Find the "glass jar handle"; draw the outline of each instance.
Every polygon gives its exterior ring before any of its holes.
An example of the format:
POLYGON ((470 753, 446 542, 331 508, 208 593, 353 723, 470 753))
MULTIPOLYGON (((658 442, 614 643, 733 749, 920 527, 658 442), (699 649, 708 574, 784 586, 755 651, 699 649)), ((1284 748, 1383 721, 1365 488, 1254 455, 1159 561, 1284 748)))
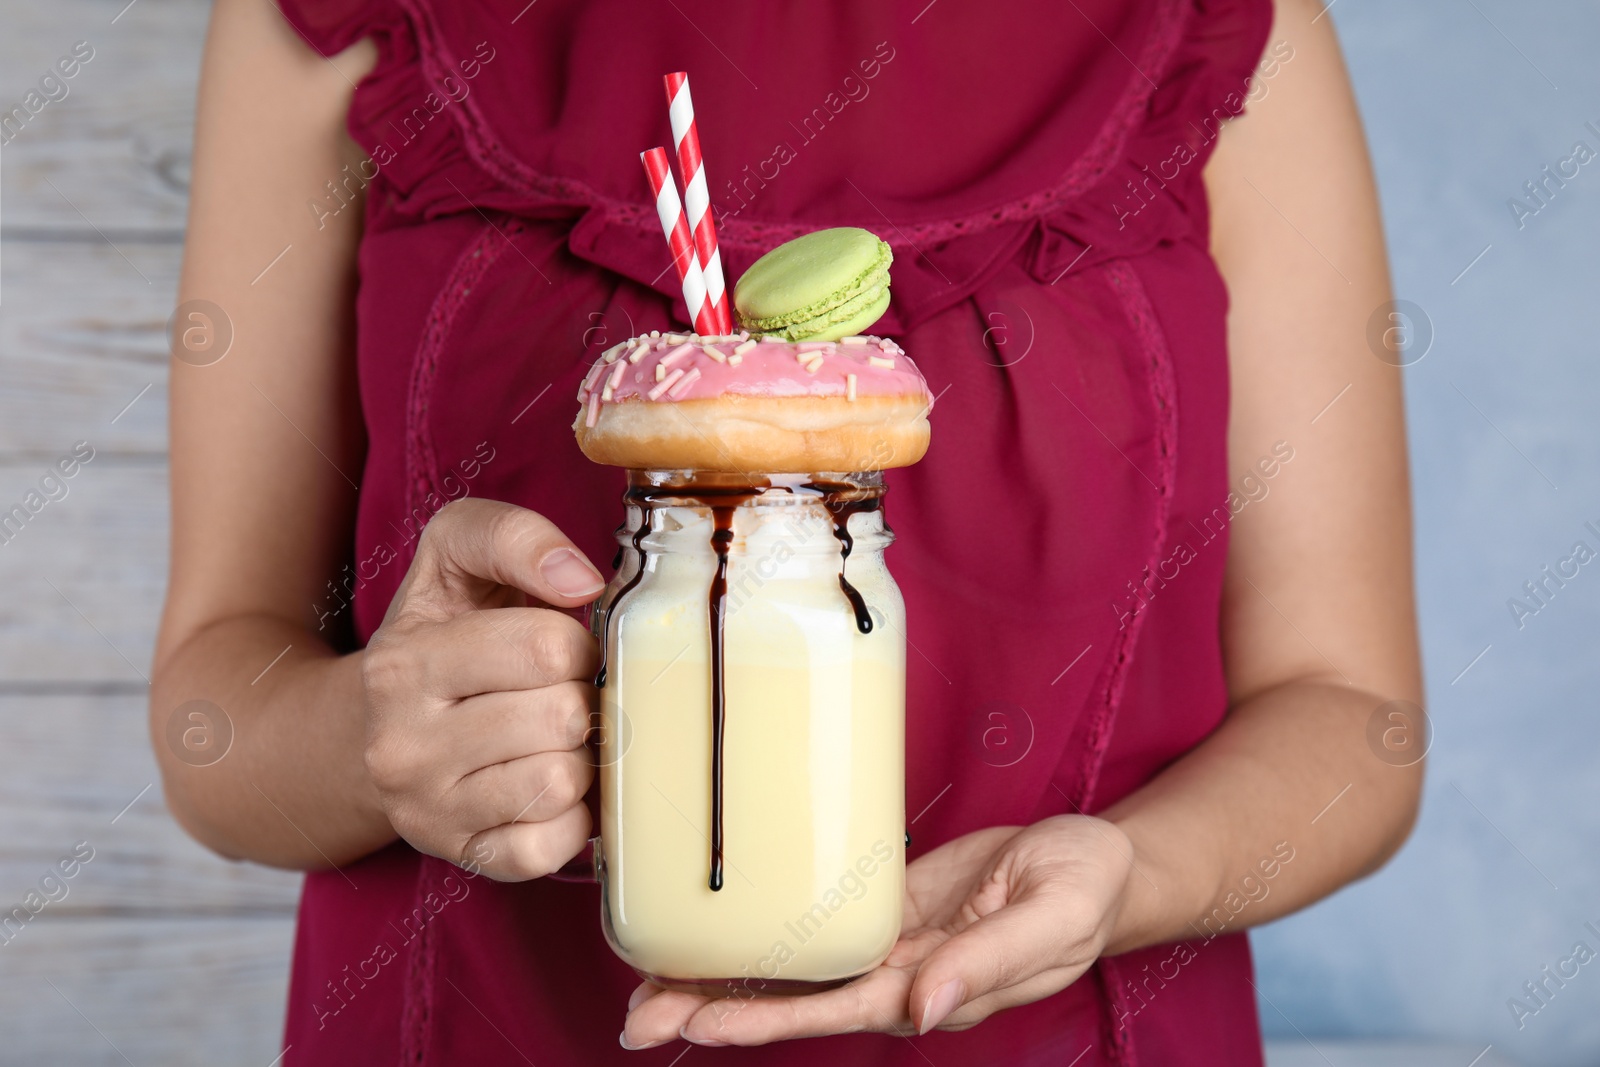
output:
POLYGON ((596 835, 588 840, 576 855, 560 868, 546 876, 555 881, 584 884, 597 884, 599 880, 599 871, 601 860, 600 836, 596 835))

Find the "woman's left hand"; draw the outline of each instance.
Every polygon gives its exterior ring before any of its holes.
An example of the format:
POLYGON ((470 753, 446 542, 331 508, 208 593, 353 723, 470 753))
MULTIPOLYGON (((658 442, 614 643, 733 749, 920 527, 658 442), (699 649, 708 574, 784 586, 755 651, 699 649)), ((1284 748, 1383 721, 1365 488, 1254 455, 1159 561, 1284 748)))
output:
POLYGON ((1121 913, 1132 867, 1133 845, 1117 826, 1094 817, 1063 815, 1023 828, 996 826, 949 842, 908 865, 903 933, 885 963, 838 989, 804 996, 712 998, 668 991, 646 982, 632 996, 622 1038, 625 1048, 653 1047, 677 1037, 702 1045, 758 1045, 786 1039, 868 1031, 906 1035, 969 1028, 996 1012, 1055 994, 1082 975, 1103 952, 1121 913))

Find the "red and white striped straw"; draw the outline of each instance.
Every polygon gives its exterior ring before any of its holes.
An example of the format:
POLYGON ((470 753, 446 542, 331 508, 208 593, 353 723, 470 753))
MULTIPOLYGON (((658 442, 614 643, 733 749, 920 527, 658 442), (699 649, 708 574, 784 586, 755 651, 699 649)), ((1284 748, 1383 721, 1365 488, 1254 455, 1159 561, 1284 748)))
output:
POLYGON ((640 154, 652 195, 655 200, 659 219, 680 280, 687 308, 696 332, 705 335, 721 332, 711 304, 706 298, 706 285, 676 186, 672 178, 667 154, 663 148, 657 147, 640 154))
POLYGON ((728 305, 706 175, 699 142, 687 72, 667 73, 664 78, 673 138, 676 146, 684 189, 684 201, 699 263, 704 277, 707 299, 713 310, 718 332, 732 333, 732 318, 728 305))

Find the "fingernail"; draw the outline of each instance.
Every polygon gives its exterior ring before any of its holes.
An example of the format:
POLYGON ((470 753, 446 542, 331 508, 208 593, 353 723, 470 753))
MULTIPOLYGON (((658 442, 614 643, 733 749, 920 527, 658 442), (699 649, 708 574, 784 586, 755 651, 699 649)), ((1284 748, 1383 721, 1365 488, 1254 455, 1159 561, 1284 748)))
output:
POLYGON ((648 984, 642 984, 633 991, 630 997, 628 1004, 628 1011, 631 1012, 651 996, 655 992, 655 988, 648 984))
POLYGON ((541 572, 546 581, 557 591, 569 597, 579 597, 593 594, 604 587, 604 581, 597 571, 573 549, 563 548, 548 554, 540 565, 541 572))
POLYGON ((624 1050, 634 1051, 648 1049, 663 1043, 659 1041, 651 1041, 638 1044, 632 1044, 628 1041, 625 1030, 619 1036, 619 1043, 624 1050))
POLYGON ((708 1038, 701 1038, 690 1036, 687 1031, 687 1026, 680 1028, 679 1036, 684 1040, 693 1044, 705 1047, 725 1047, 728 1043, 708 1038))
POLYGON ((962 1003, 965 997, 964 983, 959 979, 953 979, 939 986, 930 994, 925 1002, 918 1034, 925 1034, 940 1024, 962 1003))

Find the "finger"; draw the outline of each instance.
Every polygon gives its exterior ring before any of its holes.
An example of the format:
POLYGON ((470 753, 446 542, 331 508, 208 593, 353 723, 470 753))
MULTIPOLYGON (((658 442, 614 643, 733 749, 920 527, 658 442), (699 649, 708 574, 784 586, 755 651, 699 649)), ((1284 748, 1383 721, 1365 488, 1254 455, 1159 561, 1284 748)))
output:
MULTIPOLYGON (((697 1010, 680 1032, 684 1039, 699 1044, 759 1045, 782 1040, 869 1031, 908 1034, 912 1032, 907 999, 914 973, 906 969, 884 966, 840 988, 809 995, 774 997, 753 996, 713 1000, 697 1010)), ((645 1004, 648 1008, 658 997, 645 1004)))
POLYGON ((393 669, 401 686, 414 686, 431 696, 447 700, 503 691, 535 689, 567 681, 592 679, 598 663, 598 643, 579 621, 560 612, 535 608, 502 608, 477 611, 426 627, 414 640, 369 646, 369 655, 380 658, 380 663, 365 665, 369 674, 393 669))
POLYGON ((662 989, 646 982, 634 995, 638 1002, 631 1000, 621 1036, 624 1046, 633 1050, 655 1046, 678 1039, 681 1031, 698 1010, 710 1002, 708 997, 662 989), (647 989, 653 991, 645 995, 647 989))
POLYGON ((541 752, 579 752, 589 731, 598 724, 598 691, 587 680, 563 682, 541 688, 482 694, 463 700, 442 713, 436 752, 443 761, 467 773, 541 752))
POLYGON ((650 981, 643 981, 630 996, 627 1009, 631 1011, 648 999, 664 990, 650 981))
POLYGON ((579 804, 593 779, 594 767, 583 755, 570 751, 538 753, 483 768, 459 780, 444 797, 453 823, 470 827, 490 827, 514 823, 538 823, 554 819, 571 807, 579 804))
POLYGON ((600 573, 558 528, 538 513, 501 502, 468 498, 448 503, 428 523, 419 542, 416 556, 394 600, 392 610, 432 619, 445 619, 488 602, 501 587, 512 587, 555 607, 573 607, 592 601, 605 585, 600 573))
POLYGON ((916 966, 942 937, 931 934, 898 943, 890 959, 903 958, 903 964, 888 964, 842 988, 799 998, 759 996, 759 979, 748 983, 749 991, 719 999, 662 990, 648 981, 633 992, 623 1038, 628 1048, 650 1047, 680 1036, 697 1044, 760 1044, 788 1038, 865 1030, 912 1033, 905 997, 916 966))
MULTIPOLYGON (((918 1033, 925 1033, 953 1017, 965 1022, 974 1012, 957 1013, 966 1005, 973 1005, 995 994, 1026 985, 1032 989, 1042 975, 1044 988, 1030 1000, 1064 989, 1095 958, 1091 949, 1086 962, 1073 973, 1073 953, 1063 950, 1066 942, 1089 944, 1093 930, 1074 932, 1069 903, 1056 894, 1037 893, 1018 899, 978 919, 936 948, 919 968, 908 997, 918 1033)), ((991 1011, 1011 1004, 995 1001, 991 1011)))
POLYGON ((1006 843, 1023 831, 1017 826, 997 826, 963 835, 945 843, 909 862, 906 869, 906 906, 902 936, 930 923, 936 928, 949 916, 954 914, 975 889, 979 879, 1006 843))
POLYGON ((469 860, 486 875, 498 881, 521 881, 544 876, 559 869, 581 851, 589 838, 591 822, 588 806, 577 803, 548 821, 537 823, 514 823, 497 826, 474 835, 463 848, 461 865, 469 860))
POLYGON ((1087 970, 1087 966, 1073 968, 1051 968, 1021 982, 966 1001, 936 1026, 940 1031, 959 1031, 971 1028, 998 1012, 1046 998, 1072 984, 1087 970))

